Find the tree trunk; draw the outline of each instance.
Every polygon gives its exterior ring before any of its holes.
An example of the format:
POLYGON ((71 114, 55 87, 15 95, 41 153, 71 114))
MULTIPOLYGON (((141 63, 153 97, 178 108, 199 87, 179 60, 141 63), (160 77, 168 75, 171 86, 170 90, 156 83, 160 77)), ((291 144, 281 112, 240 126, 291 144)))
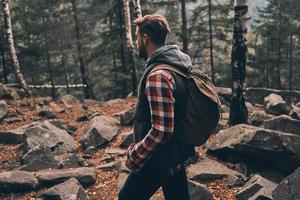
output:
MULTIPOLYGON (((61 18, 63 30, 62 32, 62 36, 61 40, 62 44, 61 50, 62 54, 61 60, 61 64, 63 68, 64 74, 67 90, 67 94, 71 93, 70 92, 69 85, 69 77, 66 66, 67 55, 65 49, 65 42, 66 38, 65 33, 66 29, 65 31, 65 23, 64 16, 61 17, 61 18)), ((63 3, 63 10, 65 9, 64 4, 64 0, 63 3)))
POLYGON ((245 99, 246 81, 245 83, 246 75, 246 55, 247 49, 246 38, 245 38, 247 31, 246 23, 248 19, 247 18, 248 8, 247 4, 247 0, 236 0, 235 9, 234 7, 235 13, 234 19, 233 38, 233 43, 231 63, 232 69, 232 77, 233 81, 232 88, 232 94, 230 107, 230 111, 229 124, 234 125, 243 123, 247 123, 248 116, 248 112, 247 108, 245 104, 245 99))
POLYGON ((54 82, 53 73, 50 61, 49 47, 48 42, 47 30, 46 25, 48 18, 48 17, 45 16, 45 13, 43 16, 43 32, 45 45, 46 53, 46 63, 49 73, 49 79, 52 87, 51 90, 51 94, 54 101, 55 98, 55 86, 54 82), (47 20, 45 19, 47 18, 47 20))
POLYGON ((289 53, 289 80, 288 78, 289 84, 289 90, 291 90, 294 88, 292 87, 293 81, 293 34, 290 34, 290 41, 289 48, 290 46, 289 53))
POLYGON ((134 8, 134 16, 135 18, 139 18, 142 17, 142 12, 141 7, 140 0, 133 0, 134 8))
POLYGON ((88 77, 84 63, 82 53, 82 39, 80 33, 79 23, 77 15, 77 7, 76 0, 71 0, 73 16, 75 27, 75 32, 76 42, 78 57, 79 64, 82 82, 83 85, 85 85, 84 90, 85 98, 89 99, 90 98, 95 98, 95 97, 91 88, 88 82, 88 77))
POLYGON ((188 53, 188 42, 187 25, 186 8, 186 2, 185 0, 181 0, 181 6, 182 22, 182 33, 183 47, 183 51, 184 53, 188 53))
POLYGON ((5 39, 4 36, 4 32, 1 26, 0 46, 1 56, 3 71, 3 75, 4 83, 6 84, 8 83, 7 74, 6 62, 5 55, 4 43, 5 39))
POLYGON ((211 11, 211 0, 208 0, 208 6, 209 22, 209 29, 210 45, 210 54, 211 70, 211 79, 214 84, 215 82, 215 74, 214 70, 213 53, 213 45, 212 28, 211 11))
POLYGON ((280 70, 281 72, 281 50, 282 40, 281 42, 282 32, 281 27, 282 23, 281 8, 280 1, 278 1, 279 3, 278 16, 279 14, 278 29, 278 58, 276 70, 276 75, 275 73, 276 79, 276 86, 277 86, 276 88, 280 89, 282 88, 281 79, 280 70))
MULTIPOLYGON (((121 37, 122 41, 120 41, 120 54, 121 56, 122 72, 125 77, 126 71, 126 66, 124 50, 124 43, 122 42, 124 37, 124 29, 123 24, 124 26, 124 20, 122 10, 123 0, 118 0, 118 14, 119 22, 118 22, 120 30, 120 39, 121 37)), ((124 78, 122 82, 122 86, 123 96, 126 96, 127 94, 127 80, 124 78)))
POLYGON ((136 95, 137 91, 137 83, 136 70, 134 54, 134 50, 132 36, 131 24, 130 9, 129 4, 129 0, 124 0, 124 8, 125 26, 125 35, 127 47, 129 51, 129 58, 131 62, 131 66, 130 70, 131 72, 132 90, 133 95, 136 95))
POLYGON ((8 0, 2 0, 2 6, 5 22, 6 37, 10 52, 10 55, 12 60, 15 73, 18 84, 23 88, 28 97, 32 95, 31 91, 29 89, 22 73, 20 69, 20 67, 17 56, 16 51, 14 44, 12 28, 10 12, 8 0))

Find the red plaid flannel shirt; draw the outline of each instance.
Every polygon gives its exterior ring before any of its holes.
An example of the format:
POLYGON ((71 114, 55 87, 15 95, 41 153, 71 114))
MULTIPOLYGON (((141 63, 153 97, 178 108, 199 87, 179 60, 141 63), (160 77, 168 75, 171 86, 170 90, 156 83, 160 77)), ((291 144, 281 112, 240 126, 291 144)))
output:
POLYGON ((126 166, 134 172, 138 172, 145 164, 150 158, 153 152, 157 150, 161 145, 168 142, 171 138, 173 133, 174 127, 174 107, 175 101, 174 96, 175 86, 175 82, 170 72, 165 70, 159 70, 151 73, 148 77, 146 81, 146 95, 149 103, 151 114, 151 119, 152 127, 144 139, 137 143, 132 145, 128 148, 126 166))

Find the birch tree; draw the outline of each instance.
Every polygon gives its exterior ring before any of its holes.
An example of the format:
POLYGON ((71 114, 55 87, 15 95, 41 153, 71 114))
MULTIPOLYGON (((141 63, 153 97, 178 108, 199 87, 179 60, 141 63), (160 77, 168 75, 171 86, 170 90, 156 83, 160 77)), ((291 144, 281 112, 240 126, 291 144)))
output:
POLYGON ((137 84, 136 69, 134 55, 134 49, 132 35, 131 24, 130 9, 129 4, 129 0, 125 0, 123 1, 124 5, 124 9, 125 25, 125 32, 126 44, 129 51, 129 58, 131 62, 131 66, 130 69, 131 73, 132 89, 133 94, 135 95, 137 91, 137 84))
POLYGON ((5 25, 6 37, 9 48, 10 54, 12 61, 12 65, 13 63, 14 70, 18 84, 23 88, 27 96, 31 96, 32 94, 27 84, 21 71, 19 62, 17 57, 16 50, 14 44, 13 34, 12 29, 11 17, 10 13, 9 4, 8 0, 2 0, 2 6, 4 17, 5 25))
POLYGON ((134 10, 134 16, 135 18, 139 18, 142 17, 142 12, 141 7, 140 0, 133 0, 134 10))
POLYGON ((230 111, 229 124, 234 125, 242 123, 247 123, 248 116, 248 112, 247 108, 245 104, 245 99, 246 81, 245 83, 246 75, 246 54, 247 50, 246 37, 247 29, 246 25, 248 20, 247 13, 248 15, 248 9, 247 0, 236 0, 234 9, 235 13, 234 19, 232 51, 231 59, 232 75, 232 94, 230 107, 230 111))

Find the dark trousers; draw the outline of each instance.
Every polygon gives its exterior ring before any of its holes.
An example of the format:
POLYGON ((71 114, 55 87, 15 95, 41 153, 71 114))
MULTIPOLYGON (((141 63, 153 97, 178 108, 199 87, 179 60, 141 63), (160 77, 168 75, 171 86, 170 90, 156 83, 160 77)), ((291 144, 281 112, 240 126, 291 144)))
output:
POLYGON ((161 187, 162 187, 165 198, 165 200, 190 200, 188 189, 186 172, 185 167, 181 167, 181 169, 173 174, 172 175, 155 169, 149 168, 142 169, 138 174, 130 173, 126 181, 123 186, 119 192, 119 200, 149 200, 156 191, 161 187))

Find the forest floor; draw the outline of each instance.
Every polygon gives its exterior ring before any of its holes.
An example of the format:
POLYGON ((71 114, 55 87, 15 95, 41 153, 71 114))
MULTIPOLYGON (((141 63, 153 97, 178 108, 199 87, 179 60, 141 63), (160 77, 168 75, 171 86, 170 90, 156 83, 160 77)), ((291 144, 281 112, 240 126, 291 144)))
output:
MULTIPOLYGON (((89 187, 85 188, 91 200, 117 200, 118 186, 117 188, 118 171, 114 169, 109 171, 97 169, 97 180, 95 184, 89 187)), ((0 130, 10 130, 15 129, 36 121, 43 121, 44 119, 38 115, 38 108, 25 104, 33 99, 25 99, 27 100, 13 101, 8 101, 10 114, 22 119, 18 122, 10 123, 0 122, 0 130)), ((136 102, 135 98, 130 97, 126 99, 117 99, 102 103, 89 103, 86 109, 92 115, 102 115, 111 116, 119 119, 119 113, 126 110, 134 106, 136 102)), ((0 172, 10 170, 20 166, 20 159, 24 153, 23 153, 20 145, 7 145, 0 144, 0 172)), ((71 124, 76 126, 77 130, 73 136, 78 146, 77 155, 84 156, 85 154, 80 147, 79 141, 84 127, 87 122, 77 122, 77 117, 82 114, 82 109, 78 109, 75 107, 66 109, 64 113, 57 113, 56 117, 67 124, 71 124)), ((209 191, 212 192, 215 200, 233 200, 240 188, 227 188, 222 180, 207 184, 209 191)), ((128 126, 123 126, 121 129, 121 134, 118 134, 110 144, 105 149, 110 149, 112 157, 116 161, 125 156, 126 149, 119 149, 119 146, 122 141, 122 132, 128 132, 133 128, 128 126)), ((89 156, 85 156, 84 163, 85 166, 99 166, 105 164, 105 156, 104 149, 100 149, 96 153, 89 156)), ((17 199, 24 200, 32 200, 37 198, 37 192, 30 192, 32 193, 0 195, 0 199, 7 200, 13 200, 17 199)), ((65 108, 64 104, 57 101, 49 104, 53 111, 57 111, 65 108)), ((154 196, 152 200, 158 199, 156 198, 162 195, 161 188, 154 196)), ((205 156, 205 150, 202 146, 198 151, 201 156, 205 156)))

